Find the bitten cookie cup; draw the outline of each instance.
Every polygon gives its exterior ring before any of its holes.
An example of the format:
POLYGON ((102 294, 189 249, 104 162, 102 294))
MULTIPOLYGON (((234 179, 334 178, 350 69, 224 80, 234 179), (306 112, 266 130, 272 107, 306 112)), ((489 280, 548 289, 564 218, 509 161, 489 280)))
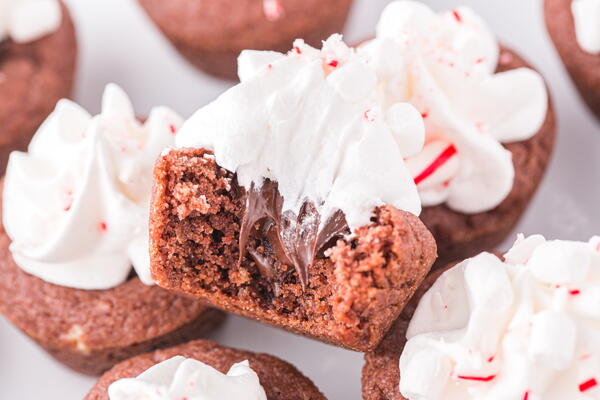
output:
MULTIPOLYGON (((140 355, 120 363, 102 376, 84 400, 109 400, 108 389, 111 384, 119 379, 136 377, 157 364, 178 356, 182 356, 193 360, 197 360, 223 373, 227 372, 234 364, 249 361, 249 366, 257 375, 268 400, 325 400, 324 396, 315 385, 292 365, 275 357, 266 354, 256 353, 221 346, 208 341, 197 340, 175 347, 146 354, 140 355)), ((211 389, 212 399, 219 389, 213 385, 211 389)), ((137 397, 128 397, 132 400, 137 397)), ((163 386, 166 382, 160 382, 163 386)))
POLYGON ((418 218, 409 213, 385 206, 377 210, 370 224, 359 229, 355 239, 339 242, 329 250, 329 256, 320 257, 309 268, 304 289, 292 266, 283 265, 274 277, 261 276, 257 262, 247 253, 238 267, 240 253, 239 242, 240 228, 245 213, 247 196, 237 185, 235 175, 217 165, 210 152, 203 149, 171 150, 159 159, 155 172, 155 186, 151 212, 151 265, 153 277, 160 286, 197 297, 219 308, 326 342, 358 351, 366 351, 376 346, 429 269, 435 257, 433 238, 418 218))
MULTIPOLYGON (((551 38, 567 70, 585 102, 596 117, 600 118, 600 51, 593 49, 584 50, 578 42, 574 14, 572 8, 573 0, 544 0, 544 10, 546 25, 551 38)), ((596 10, 588 11, 583 8, 582 12, 587 15, 583 17, 589 20, 581 22, 597 26, 600 19, 596 10)), ((594 38, 594 32, 588 32, 582 31, 582 35, 591 34, 594 38)), ((586 2, 593 6, 594 0, 586 2)), ((597 3, 596 9, 600 8, 597 3)), ((582 30, 587 29, 582 26, 582 30)))
POLYGON ((375 100, 376 80, 368 61, 343 43, 339 35, 332 35, 319 51, 298 39, 289 53, 245 51, 240 58, 240 83, 189 118, 175 136, 176 147, 164 152, 156 164, 150 216, 151 269, 153 278, 161 287, 195 296, 217 307, 349 349, 366 351, 376 346, 431 267, 436 255, 435 241, 418 217, 420 202, 415 185, 403 163, 403 155, 417 151, 423 140, 423 122, 418 112, 408 104, 379 105, 375 100))
POLYGON ((61 3, 61 22, 59 28, 36 40, 18 43, 9 37, 0 43, 0 171, 4 172, 10 152, 14 150, 24 150, 38 127, 50 113, 59 99, 70 96, 73 84, 77 51, 74 27, 67 8, 61 3))
POLYGON ((287 51, 295 38, 302 38, 311 45, 317 46, 333 33, 341 32, 353 2, 352 0, 331 0, 327 1, 311 0, 222 0, 218 1, 204 0, 175 0, 171 1, 151 0, 138 0, 143 8, 177 49, 194 65, 210 74, 229 79, 237 80, 236 60, 241 51, 245 49, 287 51))
POLYGON ((600 266, 600 237, 594 237, 588 242, 546 240, 541 235, 519 236, 513 247, 502 257, 487 252, 455 265, 449 265, 430 274, 375 352, 366 353, 362 379, 364 400, 459 399, 584 399, 597 395, 599 389, 597 308, 593 300, 599 291, 598 270, 600 266))
MULTIPOLYGON (((496 248, 513 230, 532 199, 545 174, 554 148, 556 129, 556 121, 554 111, 549 101, 548 113, 539 131, 528 140, 502 144, 512 155, 515 175, 512 189, 504 200, 496 207, 489 211, 471 214, 465 214, 452 210, 445 204, 423 208, 420 218, 435 237, 439 256, 435 265, 440 267, 457 260, 473 256, 481 251, 496 248)), ((502 47, 499 58, 498 72, 508 71, 523 67, 532 68, 529 64, 515 52, 502 47)))

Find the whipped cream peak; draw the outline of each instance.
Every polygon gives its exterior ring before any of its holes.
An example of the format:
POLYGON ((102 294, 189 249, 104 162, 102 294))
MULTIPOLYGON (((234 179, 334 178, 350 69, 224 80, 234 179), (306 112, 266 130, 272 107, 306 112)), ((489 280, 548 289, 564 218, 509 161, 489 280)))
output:
POLYGON ((463 262, 444 272, 420 300, 406 334, 408 339, 400 358, 400 393, 409 400, 466 400, 542 399, 548 400, 597 398, 600 394, 600 248, 600 237, 594 237, 588 242, 546 240, 542 235, 520 236, 503 260, 489 253, 484 253, 463 262))
POLYGON ((18 43, 27 43, 41 38, 44 36, 57 30, 61 24, 62 16, 59 0, 0 0, 0 42, 8 38, 13 40, 18 43))
POLYGON ((546 87, 540 74, 524 67, 496 74, 500 49, 493 34, 482 19, 467 7, 461 7, 438 14, 421 2, 403 0, 391 2, 384 10, 377 27, 377 37, 360 47, 359 52, 369 57, 371 67, 376 71, 380 101, 384 104, 408 102, 419 110, 425 122, 426 130, 424 150, 407 158, 406 164, 415 180, 424 206, 432 206, 445 203, 454 210, 465 213, 474 213, 487 211, 499 205, 511 191, 514 181, 514 170, 510 152, 500 144, 529 139, 539 131, 546 117, 548 102, 546 87))
POLYGON ((571 4, 571 8, 574 20, 575 31, 578 44, 583 51, 592 54, 600 54, 600 0, 573 0, 571 4))
POLYGON ((136 400, 140 399, 159 400, 222 400, 226 399, 245 400, 267 400, 266 395, 257 375, 250 367, 248 361, 245 361, 232 365, 227 374, 223 374, 212 367, 200 361, 180 356, 176 356, 151 367, 135 378, 122 378, 112 383, 108 389, 109 400, 136 400))
POLYGON ((375 207, 386 204, 419 215, 420 202, 416 187, 402 159, 418 152, 424 143, 424 130, 422 118, 415 108, 405 103, 380 104, 377 97, 377 78, 367 58, 344 44, 341 35, 333 35, 324 42, 320 51, 299 40, 295 41, 292 49, 286 54, 256 51, 243 51, 239 58, 239 74, 241 83, 222 94, 218 99, 196 112, 184 125, 176 138, 177 147, 202 147, 212 150, 220 166, 236 173, 239 184, 247 189, 259 189, 266 179, 277 182, 283 201, 283 211, 291 211, 297 216, 304 203, 309 202, 315 205, 323 223, 341 209, 351 230, 369 223, 375 207))
POLYGON ((154 161, 164 148, 174 144, 174 134, 182 122, 181 118, 165 107, 154 108, 144 124, 137 120, 131 103, 124 91, 116 85, 109 84, 104 93, 101 113, 94 117, 72 101, 60 100, 54 111, 36 132, 26 152, 13 152, 9 158, 3 192, 3 224, 11 240, 10 250, 17 265, 27 272, 55 284, 84 289, 105 289, 116 286, 126 280, 133 265, 140 279, 147 284, 152 284, 149 269, 148 238, 148 210, 151 193, 154 161))

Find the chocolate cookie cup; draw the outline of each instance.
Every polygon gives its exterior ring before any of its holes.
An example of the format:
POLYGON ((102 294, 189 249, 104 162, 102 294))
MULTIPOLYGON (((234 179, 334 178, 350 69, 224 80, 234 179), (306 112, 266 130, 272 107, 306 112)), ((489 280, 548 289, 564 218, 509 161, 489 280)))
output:
MULTIPOLYGON (((439 256, 434 267, 440 267, 457 260, 470 257, 481 251, 493 249, 506 239, 515 227, 534 195, 543 178, 552 154, 556 135, 556 121, 551 102, 550 101, 545 121, 537 133, 531 138, 525 141, 504 144, 505 148, 511 152, 515 173, 514 184, 508 196, 495 208, 489 211, 472 214, 465 214, 452 210, 445 204, 423 208, 420 218, 435 237, 439 256)), ((523 58, 513 51, 503 47, 500 52, 498 73, 523 67, 532 68, 523 58)))
POLYGON ((217 2, 208 0, 175 0, 171 1, 149 0, 138 0, 154 22, 180 52, 184 56, 197 67, 213 75, 237 81, 236 59, 243 49, 287 51, 295 38, 302 38, 308 43, 316 46, 332 34, 342 30, 353 2, 352 0, 330 0, 326 2, 315 0, 222 0, 217 2))
POLYGON ((544 10, 545 20, 548 32, 567 70, 583 99, 596 117, 600 119, 600 54, 594 54, 584 51, 577 42, 574 17, 571 8, 572 0, 544 0, 544 10))
POLYGON ((148 207, 151 194, 152 165, 156 156, 172 139, 181 118, 167 107, 153 107, 144 123, 137 121, 132 104, 124 91, 114 84, 109 84, 103 94, 101 114, 92 116, 72 101, 60 100, 55 109, 38 130, 25 152, 12 152, 0 192, 2 221, 0 229, 0 313, 58 360, 73 369, 86 374, 98 374, 120 361, 140 353, 198 338, 220 324, 225 315, 187 297, 168 292, 154 284, 150 278, 148 254, 148 207))
POLYGON ((298 39, 289 53, 246 51, 240 56, 240 83, 191 116, 176 134, 175 146, 163 152, 155 167, 153 195, 150 211, 151 276, 161 287, 195 296, 213 306, 355 351, 374 349, 432 265, 437 253, 433 237, 419 219, 420 198, 402 157, 422 145, 425 130, 419 111, 405 102, 386 106, 377 103, 375 74, 369 67, 369 60, 349 48, 339 35, 331 35, 318 50, 298 39))
POLYGON ((240 267, 236 267, 240 256, 239 239, 241 222, 247 212, 245 193, 236 188, 235 175, 217 165, 209 152, 203 149, 172 150, 159 159, 155 171, 154 195, 151 207, 151 265, 153 277, 160 286, 197 297, 225 310, 326 342, 358 351, 367 351, 375 347, 428 271, 435 258, 435 244, 431 235, 415 215, 388 206, 377 209, 370 225, 360 228, 355 239, 339 241, 330 248, 330 255, 318 257, 307 271, 305 285, 298 279, 292 266, 271 280, 257 272, 257 264, 249 254, 243 255, 240 267))
POLYGON ((32 42, 18 43, 9 38, 0 43, 0 171, 4 173, 9 154, 14 150, 24 150, 38 127, 50 113, 59 99, 70 96, 73 84, 77 50, 74 26, 67 9, 61 1, 62 20, 58 29, 32 42))
POLYGON ((269 400, 325 400, 324 396, 313 383, 292 365, 278 358, 265 354, 246 351, 225 347, 209 341, 197 340, 174 347, 140 355, 120 363, 104 374, 85 398, 85 400, 108 400, 108 388, 110 384, 119 379, 133 377, 138 375, 154 365, 175 356, 182 356, 200 361, 224 373, 235 363, 248 360, 250 366, 257 374, 269 400))
POLYGON ((428 277, 377 349, 366 355, 362 379, 364 400, 453 399, 504 398, 509 399, 584 399, 597 394, 600 389, 598 377, 598 313, 593 300, 600 287, 597 272, 600 265, 600 237, 594 236, 589 241, 547 240, 541 235, 524 236, 520 233, 511 249, 502 256, 485 252, 456 264, 435 271, 428 277))
POLYGON ((115 288, 104 290, 83 290, 54 285, 25 272, 16 265, 9 250, 10 240, 0 223, 0 312, 18 328, 60 362, 74 370, 88 375, 98 375, 121 361, 141 353, 186 342, 203 336, 220 325, 226 316, 221 312, 210 308, 195 300, 169 292, 157 286, 145 285, 135 276, 115 288))

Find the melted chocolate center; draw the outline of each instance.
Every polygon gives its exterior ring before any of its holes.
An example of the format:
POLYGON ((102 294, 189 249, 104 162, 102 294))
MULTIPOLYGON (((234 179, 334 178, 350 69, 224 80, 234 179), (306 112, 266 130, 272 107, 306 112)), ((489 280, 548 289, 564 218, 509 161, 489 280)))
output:
POLYGON ((321 217, 315 205, 311 202, 307 201, 303 203, 297 215, 289 210, 282 212, 283 198, 279 192, 277 183, 266 179, 262 186, 257 190, 253 184, 246 194, 246 211, 241 226, 239 239, 240 255, 239 264, 248 252, 257 263, 260 273, 268 277, 274 277, 277 261, 283 264, 294 266, 299 278, 302 288, 306 288, 308 277, 308 269, 317 256, 322 256, 324 251, 334 243, 342 234, 350 232, 343 213, 339 209, 320 227, 321 217), (250 244, 250 238, 261 242, 260 250, 250 244))

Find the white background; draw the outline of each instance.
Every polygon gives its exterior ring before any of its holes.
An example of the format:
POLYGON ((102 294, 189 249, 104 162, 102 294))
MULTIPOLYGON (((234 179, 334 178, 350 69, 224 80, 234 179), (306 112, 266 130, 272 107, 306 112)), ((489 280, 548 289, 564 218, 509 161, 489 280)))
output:
MULTIPOLYGON (((583 106, 552 47, 544 28, 540 0, 428 0, 433 7, 443 10, 460 5, 469 5, 486 18, 503 42, 522 52, 546 77, 551 88, 559 118, 559 135, 555 154, 544 184, 518 228, 521 233, 542 233, 551 238, 587 239, 599 231, 600 211, 600 126, 583 106)), ((103 87, 109 82, 117 82, 129 93, 140 115, 144 115, 154 105, 168 105, 187 117, 228 87, 228 83, 210 78, 188 65, 168 43, 148 20, 134 0, 67 0, 77 26, 80 53, 75 99, 91 111, 98 112, 103 87)), ((223 328, 209 338, 226 345, 271 353, 291 362, 311 378, 330 399, 360 399, 360 373, 363 362, 362 355, 322 344, 236 317, 231 317, 223 328)), ((0 399, 44 399, 49 400, 82 399, 96 379, 73 373, 54 361, 7 322, 0 317, 0 399)), ((370 36, 386 0, 358 0, 347 26, 346 38, 349 43, 370 36)))

